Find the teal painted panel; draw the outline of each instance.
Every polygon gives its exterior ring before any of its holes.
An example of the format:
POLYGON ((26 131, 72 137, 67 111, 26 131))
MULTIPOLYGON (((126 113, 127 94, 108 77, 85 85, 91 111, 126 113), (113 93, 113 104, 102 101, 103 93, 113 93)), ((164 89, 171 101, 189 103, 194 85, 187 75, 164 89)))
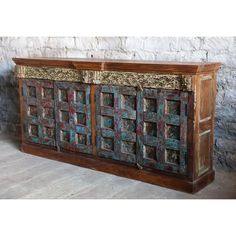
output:
POLYGON ((137 137, 136 133, 130 132, 122 132, 121 135, 121 140, 126 141, 136 142, 136 135, 137 137))
POLYGON ((168 115, 170 114, 166 115, 168 114, 165 115, 166 123, 178 126, 180 125, 180 116, 174 115, 168 115))
POLYGON ((92 153, 91 132, 91 122, 90 85, 83 84, 79 83, 65 82, 55 82, 55 86, 56 108, 55 113, 56 111, 57 129, 56 134, 58 142, 59 147, 73 151, 76 151, 90 154, 92 153), (61 134, 64 132, 66 138, 61 134))
POLYGON ((25 79, 27 80, 23 80, 23 89, 24 113, 24 127, 25 127, 24 131, 24 135, 26 140, 32 143, 41 144, 51 146, 56 146, 55 124, 54 113, 54 87, 53 82, 47 81, 37 80, 31 79, 33 80, 29 80, 25 79))
POLYGON ((97 134, 96 141, 97 151, 98 155, 105 158, 109 158, 132 164, 136 164, 136 155, 137 151, 136 142, 136 128, 137 124, 136 117, 136 105, 137 101, 136 94, 137 92, 135 88, 114 86, 101 85, 97 86, 96 93, 96 99, 97 103, 96 110, 96 120, 97 128, 96 126, 97 134))
POLYGON ((104 137, 110 137, 114 138, 114 130, 107 129, 101 128, 102 129, 98 130, 99 134, 104 137))
POLYGON ((139 166, 142 166, 164 171, 176 173, 185 175, 187 172, 187 163, 186 159, 187 147, 187 114, 186 109, 187 105, 188 93, 177 91, 163 90, 149 89, 145 89, 139 92, 137 110, 138 129, 139 131, 137 136, 138 150, 138 158, 137 158, 139 166))

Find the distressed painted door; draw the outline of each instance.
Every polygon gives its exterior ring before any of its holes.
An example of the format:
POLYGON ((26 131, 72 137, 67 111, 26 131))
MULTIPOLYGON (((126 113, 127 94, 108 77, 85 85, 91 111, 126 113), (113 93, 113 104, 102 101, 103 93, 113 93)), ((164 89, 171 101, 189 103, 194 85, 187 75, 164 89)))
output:
POLYGON ((77 151, 85 153, 92 153, 91 134, 91 119, 90 96, 90 86, 85 84, 66 82, 55 82, 55 94, 56 108, 57 130, 56 132, 58 144, 60 147, 68 150, 77 151))
POLYGON ((188 93, 177 91, 150 89, 144 89, 143 91, 138 93, 138 116, 137 114, 138 122, 138 130, 143 131, 137 136, 138 140, 138 163, 143 166, 183 174, 187 173, 186 172, 187 134, 187 119, 188 93))
POLYGON ((38 144, 42 144, 52 146, 56 146, 55 133, 55 127, 54 104, 54 95, 53 82, 48 81, 34 80, 23 80, 23 86, 24 112, 24 127, 25 139, 30 142, 38 144))
POLYGON ((96 91, 96 120, 97 126, 96 133, 97 131, 96 140, 97 152, 99 156, 116 160, 132 163, 136 163, 137 148, 136 143, 136 127, 137 123, 136 114, 136 89, 131 87, 127 87, 109 86, 106 85, 102 86, 97 86, 96 91))

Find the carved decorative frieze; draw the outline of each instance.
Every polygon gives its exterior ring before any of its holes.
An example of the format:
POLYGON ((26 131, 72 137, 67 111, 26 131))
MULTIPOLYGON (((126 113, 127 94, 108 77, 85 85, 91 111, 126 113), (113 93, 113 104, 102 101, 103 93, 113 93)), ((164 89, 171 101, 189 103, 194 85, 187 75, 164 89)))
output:
POLYGON ((191 91, 191 76, 181 75, 162 74, 148 73, 125 72, 105 71, 98 71, 80 70, 61 68, 40 67, 20 66, 16 66, 16 75, 18 78, 31 79, 41 79, 61 81, 74 81, 91 84, 115 85, 136 87, 142 90, 144 88, 154 88, 173 89, 187 91, 191 91))
POLYGON ((141 89, 144 88, 156 88, 173 89, 187 91, 191 91, 191 76, 163 74, 147 73, 122 72, 114 72, 102 71, 104 72, 99 72, 98 77, 96 80, 98 84, 107 84, 124 86, 128 86, 137 87, 141 89))
POLYGON ((62 68, 44 67, 40 67, 22 66, 16 66, 16 77, 18 78, 31 79, 43 79, 48 80, 67 81, 74 81, 83 82, 83 75, 82 71, 80 71, 73 69, 62 68))

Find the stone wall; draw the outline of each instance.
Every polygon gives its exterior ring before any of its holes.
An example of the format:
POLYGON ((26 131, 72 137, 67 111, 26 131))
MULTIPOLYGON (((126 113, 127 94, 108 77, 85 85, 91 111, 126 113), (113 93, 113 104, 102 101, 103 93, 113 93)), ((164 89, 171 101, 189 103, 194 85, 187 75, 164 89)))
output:
POLYGON ((19 129, 19 103, 17 87, 17 83, 13 75, 14 65, 11 59, 13 57, 57 57, 88 58, 92 57, 97 58, 128 59, 161 60, 188 61, 213 61, 222 62, 223 65, 219 72, 217 83, 216 119, 215 134, 215 162, 218 167, 236 170, 236 37, 186 37, 94 37, 0 37, 0 131, 17 136, 19 129))

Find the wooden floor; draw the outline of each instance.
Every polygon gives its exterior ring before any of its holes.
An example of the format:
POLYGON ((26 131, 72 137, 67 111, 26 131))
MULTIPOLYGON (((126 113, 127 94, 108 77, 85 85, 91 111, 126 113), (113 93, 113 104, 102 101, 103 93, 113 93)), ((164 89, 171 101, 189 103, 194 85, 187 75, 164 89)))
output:
POLYGON ((153 199, 194 198, 236 198, 236 172, 227 172, 220 170, 216 170, 216 180, 211 184, 201 191, 194 195, 184 193, 164 188, 141 182, 83 168, 26 154, 19 151, 18 143, 4 136, 0 136, 0 199, 7 199, 63 199, 67 198, 82 199, 87 198, 91 199, 102 198, 114 198, 148 199, 155 198, 153 199))

